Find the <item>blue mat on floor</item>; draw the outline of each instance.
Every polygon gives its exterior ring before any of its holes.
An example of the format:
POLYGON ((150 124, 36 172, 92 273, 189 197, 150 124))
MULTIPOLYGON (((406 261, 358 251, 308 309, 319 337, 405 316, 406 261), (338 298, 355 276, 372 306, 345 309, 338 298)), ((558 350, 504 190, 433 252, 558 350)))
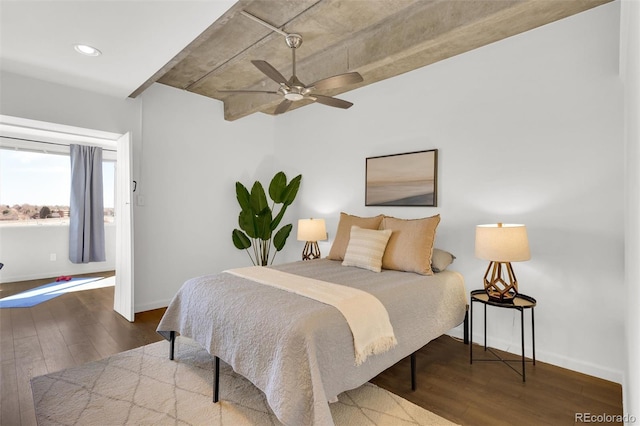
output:
POLYGON ((103 279, 103 277, 89 277, 87 278, 73 278, 69 281, 54 282, 38 287, 10 296, 0 299, 0 308, 8 308, 31 307, 43 302, 50 300, 63 294, 73 287, 78 286, 103 279))

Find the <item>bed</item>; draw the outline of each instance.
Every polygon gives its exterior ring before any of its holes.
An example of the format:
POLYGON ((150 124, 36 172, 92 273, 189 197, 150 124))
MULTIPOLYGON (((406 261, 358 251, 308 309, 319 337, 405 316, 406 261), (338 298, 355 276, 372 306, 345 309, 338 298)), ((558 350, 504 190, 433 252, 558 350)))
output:
MULTIPOLYGON (((344 317, 332 306, 286 291, 279 290, 227 272, 194 278, 185 282, 170 304, 157 329, 164 337, 173 341, 177 332, 198 342, 217 360, 221 359, 263 391, 271 408, 280 421, 286 425, 333 425, 328 401, 335 400, 340 393, 360 386, 402 359, 413 354, 427 343, 466 321, 467 300, 463 277, 459 273, 447 270, 431 275, 384 269, 379 273, 353 266, 343 266, 343 262, 324 258, 310 261, 301 261, 270 267, 288 273, 364 290, 377 298, 386 308, 397 342, 394 347, 382 353, 369 356, 361 365, 355 365, 353 337, 344 317)), ((215 400, 219 389, 215 386, 215 400)))

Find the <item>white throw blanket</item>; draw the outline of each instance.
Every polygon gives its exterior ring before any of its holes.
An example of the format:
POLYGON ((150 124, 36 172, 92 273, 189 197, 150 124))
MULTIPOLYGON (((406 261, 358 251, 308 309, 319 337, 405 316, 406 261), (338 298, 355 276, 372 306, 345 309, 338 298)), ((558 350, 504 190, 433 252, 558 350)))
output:
POLYGON ((355 351, 355 365, 361 365, 369 355, 382 353, 394 347, 397 343, 387 312, 383 304, 374 296, 364 291, 350 287, 292 274, 260 266, 253 266, 228 270, 224 272, 287 291, 333 306, 339 310, 345 318, 352 332, 355 351))

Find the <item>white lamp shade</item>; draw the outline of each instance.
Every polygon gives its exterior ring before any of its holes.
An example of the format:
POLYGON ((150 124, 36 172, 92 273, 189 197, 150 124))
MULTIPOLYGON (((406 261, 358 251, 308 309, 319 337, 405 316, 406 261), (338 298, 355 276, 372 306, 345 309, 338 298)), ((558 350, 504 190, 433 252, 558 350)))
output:
POLYGON ((326 227, 324 219, 300 219, 298 222, 297 240, 302 241, 319 241, 327 239, 326 227))
POLYGON ((477 225, 476 229, 475 248, 475 256, 481 259, 497 262, 510 262, 525 261, 531 259, 526 229, 525 225, 517 224, 498 224, 477 225))

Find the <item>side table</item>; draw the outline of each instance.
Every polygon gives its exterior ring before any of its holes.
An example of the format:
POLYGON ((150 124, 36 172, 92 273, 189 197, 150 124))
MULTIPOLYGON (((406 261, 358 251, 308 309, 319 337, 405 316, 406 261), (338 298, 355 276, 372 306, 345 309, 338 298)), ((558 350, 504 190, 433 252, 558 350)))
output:
POLYGON ((474 290, 471 292, 470 303, 470 365, 475 361, 501 361, 512 369, 522 377, 523 382, 525 382, 525 350, 524 327, 524 309, 531 309, 531 322, 532 342, 533 356, 532 361, 535 366, 535 338, 534 309, 537 303, 535 299, 529 296, 522 294, 518 294, 512 299, 508 301, 502 301, 491 299, 484 290, 474 290), (487 305, 500 308, 513 309, 520 311, 521 327, 521 337, 522 355, 521 360, 509 359, 504 359, 492 350, 487 347, 487 305), (473 306, 475 301, 484 304, 484 350, 492 353, 497 358, 491 359, 473 359, 473 306), (522 372, 518 372, 509 362, 521 362, 522 366, 522 372))

